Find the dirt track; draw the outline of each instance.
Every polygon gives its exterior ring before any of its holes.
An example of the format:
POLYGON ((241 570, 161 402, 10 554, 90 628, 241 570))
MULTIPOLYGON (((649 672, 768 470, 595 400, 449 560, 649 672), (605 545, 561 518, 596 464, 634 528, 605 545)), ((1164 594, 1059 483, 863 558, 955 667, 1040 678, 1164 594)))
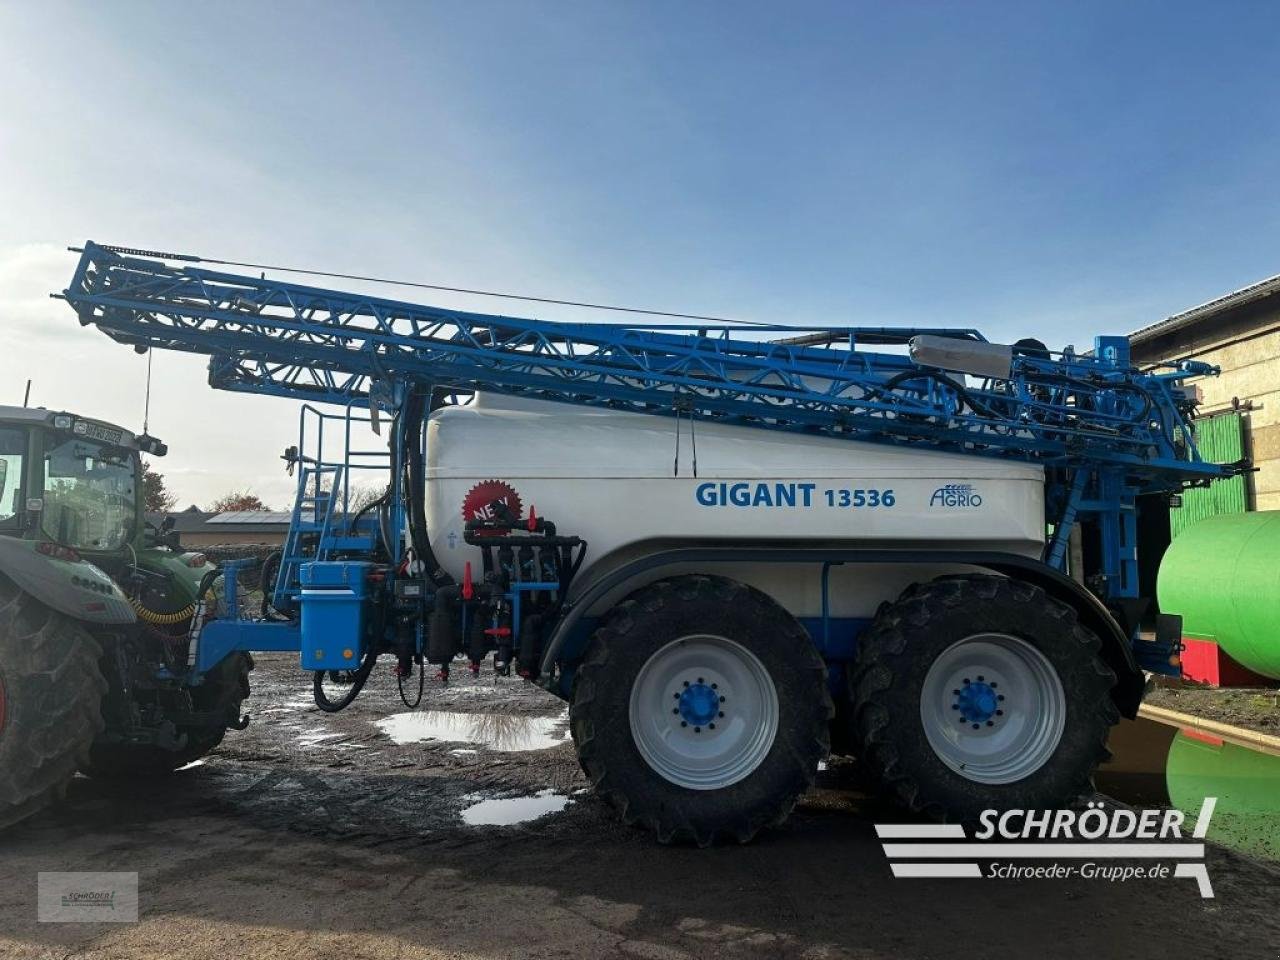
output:
POLYGON ((664 848, 622 825, 588 793, 567 739, 547 749, 512 751, 529 732, 504 716, 541 718, 542 735, 564 737, 561 703, 515 680, 483 692, 463 678, 447 691, 429 689, 424 706, 461 713, 491 712, 460 731, 497 745, 497 750, 456 742, 392 743, 374 722, 405 710, 384 673, 348 713, 328 718, 315 710, 294 663, 280 658, 259 661, 250 730, 232 735, 213 757, 158 786, 74 782, 67 804, 0 837, 0 958, 291 958, 598 957, 949 957, 976 948, 982 956, 1275 957, 1280 927, 1274 908, 1280 870, 1214 847, 1208 858, 1217 898, 1203 902, 1190 880, 1116 884, 1079 881, 893 880, 873 832, 874 821, 903 819, 856 792, 850 764, 835 761, 787 824, 746 847, 664 848), (59 925, 36 923, 36 872, 52 870, 139 871, 143 920, 139 924, 59 925), (468 826, 461 813, 482 799, 527 796, 550 790, 568 798, 562 811, 511 826, 468 826))

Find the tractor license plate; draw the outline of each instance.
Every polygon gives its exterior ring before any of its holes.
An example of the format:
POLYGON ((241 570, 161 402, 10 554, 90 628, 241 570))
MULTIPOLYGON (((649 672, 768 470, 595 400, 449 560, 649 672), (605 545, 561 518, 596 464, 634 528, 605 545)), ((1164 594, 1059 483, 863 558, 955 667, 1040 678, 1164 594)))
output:
POLYGON ((114 429, 86 421, 77 421, 74 426, 73 431, 76 435, 116 445, 120 444, 123 438, 123 430, 114 429))

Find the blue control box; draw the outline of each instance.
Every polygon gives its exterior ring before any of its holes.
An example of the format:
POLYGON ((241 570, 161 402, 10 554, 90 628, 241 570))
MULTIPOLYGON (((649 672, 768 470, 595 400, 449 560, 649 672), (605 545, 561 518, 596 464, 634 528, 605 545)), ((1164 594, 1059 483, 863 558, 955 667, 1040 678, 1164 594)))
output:
POLYGON ((322 561, 302 564, 300 568, 301 596, 301 667, 308 671, 347 670, 356 669, 362 660, 365 619, 365 600, 371 563, 362 561, 322 561))

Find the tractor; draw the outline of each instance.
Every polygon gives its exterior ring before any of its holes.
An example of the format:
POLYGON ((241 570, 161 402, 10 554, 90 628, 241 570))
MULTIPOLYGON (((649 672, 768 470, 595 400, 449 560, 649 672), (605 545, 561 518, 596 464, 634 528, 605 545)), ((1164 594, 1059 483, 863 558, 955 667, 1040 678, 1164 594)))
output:
POLYGON ((146 523, 140 454, 164 456, 165 444, 99 420, 45 409, 0 406, 0 828, 17 822, 60 799, 77 771, 93 778, 131 778, 168 774, 214 749, 228 728, 245 726, 239 709, 248 694, 249 654, 231 654, 193 685, 186 678, 192 631, 218 611, 219 572, 201 553, 184 550, 170 522, 146 523))

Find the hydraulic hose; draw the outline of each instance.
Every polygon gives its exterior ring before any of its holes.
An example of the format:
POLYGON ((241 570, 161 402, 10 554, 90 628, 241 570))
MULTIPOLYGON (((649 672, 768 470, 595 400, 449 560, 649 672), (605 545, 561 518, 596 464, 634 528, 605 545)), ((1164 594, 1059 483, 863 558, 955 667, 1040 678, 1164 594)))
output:
POLYGON ((190 618, 196 611, 196 604, 191 604, 177 612, 166 614, 151 610, 143 605, 140 601, 135 598, 129 597, 130 604, 139 618, 150 624, 160 626, 171 626, 182 622, 190 618))
POLYGON ((167 614, 152 610, 141 603, 139 599, 132 597, 128 598, 130 604, 139 618, 150 625, 167 626, 175 625, 189 619, 195 614, 200 603, 220 572, 218 568, 214 567, 205 573, 199 583, 196 594, 196 600, 179 611, 167 614))
POLYGON ((386 501, 390 492, 389 489, 380 496, 366 504, 358 510, 349 526, 349 532, 355 532, 362 517, 372 509, 379 506, 386 501))
POLYGON ((415 391, 406 400, 402 415, 407 418, 404 425, 404 456, 408 481, 404 494, 407 505, 410 538, 415 555, 424 566, 428 576, 436 587, 454 584, 452 576, 442 568, 430 547, 425 516, 425 465, 421 442, 423 428, 431 394, 415 391))

